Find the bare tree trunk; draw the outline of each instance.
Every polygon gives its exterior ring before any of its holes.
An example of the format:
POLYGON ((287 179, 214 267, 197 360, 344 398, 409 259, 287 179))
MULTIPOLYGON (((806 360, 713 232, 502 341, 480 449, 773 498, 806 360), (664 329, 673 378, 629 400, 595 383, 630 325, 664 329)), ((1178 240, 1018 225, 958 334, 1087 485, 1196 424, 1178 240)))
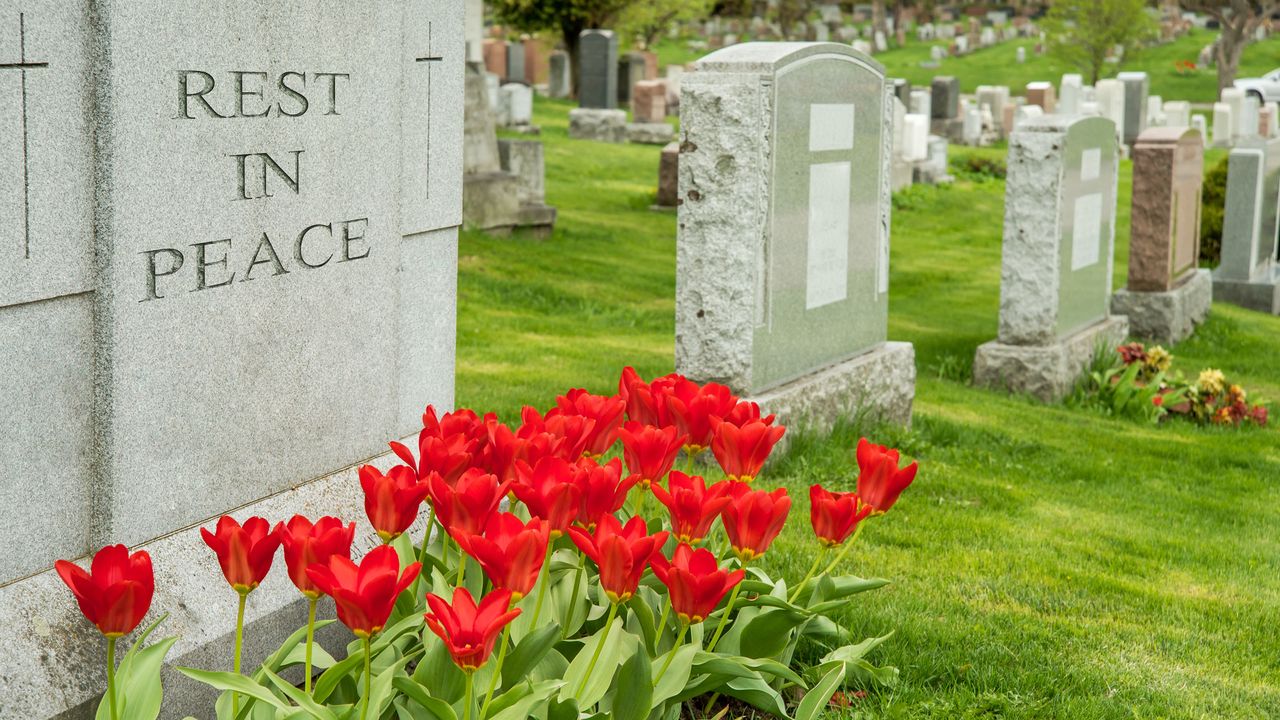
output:
POLYGON ((570 67, 570 80, 571 96, 576 98, 578 94, 580 77, 579 58, 579 36, 583 29, 580 22, 564 21, 561 26, 562 41, 564 45, 570 67))
POLYGON ((883 33, 888 36, 887 28, 885 0, 872 0, 872 21, 874 29, 883 33))
MULTIPOLYGON (((1242 28, 1234 24, 1222 23, 1222 31, 1216 49, 1217 76, 1219 97, 1224 89, 1232 86, 1236 77, 1239 63, 1244 49, 1248 43, 1248 37, 1242 28)), ((1244 18, 1238 18, 1240 24, 1245 24, 1244 18)))

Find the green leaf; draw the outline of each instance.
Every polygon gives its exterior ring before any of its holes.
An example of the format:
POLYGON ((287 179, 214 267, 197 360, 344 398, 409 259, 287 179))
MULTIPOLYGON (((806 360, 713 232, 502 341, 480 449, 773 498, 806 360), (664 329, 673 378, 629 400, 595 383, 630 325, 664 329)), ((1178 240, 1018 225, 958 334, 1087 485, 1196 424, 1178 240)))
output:
POLYGON ((741 655, 756 658, 772 657, 781 653, 791 639, 792 631, 809 617, 799 612, 777 609, 771 609, 762 612, 745 626, 739 642, 741 655))
POLYGON ((403 676, 405 665, 418 654, 416 652, 405 656, 392 664, 374 677, 371 688, 370 707, 374 714, 373 718, 381 717, 382 712, 391 701, 392 697, 391 693, 394 679, 399 674, 403 676))
POLYGON ((534 707, 546 701, 565 684, 558 680, 549 680, 532 684, 527 693, 512 705, 490 716, 487 720, 526 720, 531 714, 534 707))
POLYGON ((830 671, 805 694, 795 712, 794 720, 816 720, 828 705, 836 690, 844 677, 844 670, 837 668, 830 671))
MULTIPOLYGON (((260 672, 263 668, 277 673, 289 664, 290 655, 296 650, 301 651, 298 662, 303 662, 305 651, 306 626, 304 625, 289 636, 264 662, 259 671, 254 673, 255 678, 259 680, 266 680, 265 676, 260 672)), ((317 631, 335 622, 334 620, 321 620, 316 622, 315 627, 317 631)), ((320 649, 317 644, 313 648, 320 649)))
POLYGON ((580 708, 589 708, 601 699, 607 692, 616 668, 621 661, 621 653, 626 637, 634 637, 622 630, 622 620, 615 618, 612 623, 588 638, 564 675, 564 690, 560 697, 572 697, 576 699, 580 708), (588 679, 587 675, 591 659, 596 655, 596 650, 604 640, 597 661, 588 679))
POLYGON ((808 686, 802 678, 788 667, 771 659, 764 659, 722 655, 717 653, 708 653, 700 651, 696 654, 693 664, 693 672, 697 674, 715 674, 725 677, 737 676, 742 677, 754 676, 758 673, 768 673, 802 687, 808 686))
POLYGON ((450 704, 438 698, 431 696, 423 686, 408 677, 394 677, 393 682, 393 687, 412 700, 438 720, 457 720, 457 716, 450 704))
POLYGON ((620 668, 612 695, 613 703, 611 716, 615 720, 644 720, 650 713, 652 706, 653 687, 651 662, 641 640, 636 639, 637 646, 620 668))
POLYGON ((416 683, 431 688, 432 695, 452 704, 462 697, 465 690, 465 675, 454 663, 443 643, 431 635, 426 647, 426 653, 411 677, 416 683))
POLYGON ((561 629, 558 624, 552 623, 534 631, 522 639, 505 658, 502 668, 502 687, 511 687, 527 676, 559 641, 561 629))
POLYGON ((277 709, 289 710, 290 706, 282 701, 266 688, 239 674, 227 672, 198 670, 193 668, 180 667, 176 669, 193 679, 220 690, 237 693, 265 703, 277 709))
MULTIPOLYGON (((161 621, 157 620, 135 642, 118 666, 116 675, 117 705, 121 717, 140 720, 153 720, 158 717, 162 700, 161 671, 164 659, 178 638, 174 637, 164 639, 149 647, 139 650, 139 645, 161 621)), ((100 720, 110 720, 110 709, 105 692, 95 716, 100 720)))
POLYGON ((337 720, 337 715, 330 709, 320 705, 309 695, 289 682, 281 678, 275 673, 264 667, 263 670, 266 677, 292 701, 307 712, 311 717, 323 720, 337 720))
POLYGON ((628 618, 628 623, 634 622, 639 627, 641 636, 645 639, 646 646, 650 652, 654 651, 657 645, 658 631, 656 624, 657 620, 650 606, 637 594, 628 601, 627 606, 631 611, 628 618))
POLYGON ((350 655, 324 671, 316 681, 313 690, 313 697, 318 702, 323 703, 337 687, 343 678, 353 674, 357 674, 363 672, 363 651, 350 655))
POLYGON ((753 678, 734 678, 725 683, 721 691, 725 695, 737 698, 761 710, 783 718, 787 717, 784 703, 778 692, 771 687, 760 677, 753 678))
POLYGON ((665 673, 660 676, 658 674, 667 660, 666 654, 653 659, 651 663, 651 670, 658 683, 654 689, 652 702, 655 707, 676 696, 688 685, 693 660, 696 654, 700 649, 696 644, 688 643, 674 650, 675 655, 665 673))

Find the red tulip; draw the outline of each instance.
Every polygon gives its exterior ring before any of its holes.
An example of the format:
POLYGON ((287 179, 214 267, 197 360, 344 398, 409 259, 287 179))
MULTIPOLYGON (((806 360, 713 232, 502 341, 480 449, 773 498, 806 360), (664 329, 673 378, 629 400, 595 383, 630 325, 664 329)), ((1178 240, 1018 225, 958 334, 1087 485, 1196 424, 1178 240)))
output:
POLYGON ((603 516, 611 515, 621 509, 631 488, 640 480, 638 475, 622 476, 622 464, 620 459, 614 458, 603 466, 588 458, 582 458, 577 465, 574 483, 578 488, 581 499, 577 522, 592 531, 603 516))
POLYGON ((656 576, 668 588, 671 606, 683 624, 701 623, 713 612, 725 595, 743 579, 745 572, 741 569, 729 572, 720 568, 715 555, 705 548, 696 550, 685 544, 680 544, 669 562, 660 552, 654 555, 651 564, 656 576))
POLYGON ((424 432, 420 437, 419 448, 421 459, 416 461, 410 450, 399 442, 390 442, 393 452, 413 470, 421 481, 434 472, 439 473, 448 483, 453 483, 471 464, 478 441, 462 435, 452 435, 444 438, 428 435, 424 432))
POLYGON ((742 427, 756 420, 762 421, 765 425, 773 425, 776 418, 773 414, 762 416, 758 404, 751 401, 739 401, 723 419, 737 427, 742 427))
POLYGON ((565 415, 553 410, 545 418, 546 433, 559 440, 558 457, 570 462, 575 462, 585 454, 588 443, 592 440, 594 429, 595 421, 587 417, 576 415, 565 415))
POLYGON ((496 417, 486 416, 485 424, 486 432, 486 443, 481 454, 479 465, 503 482, 515 479, 515 469, 514 464, 518 457, 523 443, 509 427, 497 421, 496 417))
POLYGON ((271 528, 270 524, 262 517, 251 517, 242 526, 229 516, 219 518, 214 534, 203 528, 201 534, 206 544, 215 552, 225 578, 236 591, 242 594, 248 593, 257 587, 269 572, 274 556, 281 542, 279 533, 271 528))
POLYGON ((362 465, 358 471, 360 483, 364 494, 364 505, 368 519, 380 538, 387 543, 404 533, 416 519, 420 506, 428 493, 428 483, 419 480, 416 472, 408 466, 399 465, 394 467, 385 475, 372 465, 362 465))
POLYGON ((601 457, 615 444, 623 419, 626 403, 622 396, 607 396, 593 395, 581 389, 574 389, 557 399, 557 409, 560 414, 586 417, 594 421, 585 446, 585 453, 594 457, 601 457))
POLYGON ((702 477, 690 476, 678 471, 671 471, 668 482, 670 491, 655 482, 651 487, 655 496, 669 511, 674 535, 681 543, 696 544, 705 537, 714 521, 729 502, 730 482, 723 481, 707 487, 702 477))
POLYGON ((647 488, 653 482, 660 481, 670 470, 685 440, 675 427, 662 428, 642 425, 637 422, 631 421, 626 423, 620 433, 624 449, 624 458, 628 469, 632 474, 639 475, 641 486, 647 488))
POLYGON ((668 536, 665 530, 649 536, 645 521, 640 517, 632 517, 624 527, 612 514, 600 517, 593 535, 575 527, 569 529, 569 535, 582 552, 598 566, 601 586, 612 603, 623 603, 635 594, 642 576, 650 562, 660 551, 668 536))
POLYGON ((899 470, 899 451, 870 443, 866 438, 861 438, 856 450, 856 456, 860 471, 857 483, 857 493, 861 501, 872 508, 872 514, 882 514, 888 511, 896 502, 899 496, 914 481, 918 468, 917 462, 899 470))
POLYGON ((752 490, 746 484, 735 484, 731 490, 731 500, 723 510, 722 517, 729 538, 736 555, 745 563, 763 555, 784 526, 791 504, 786 488, 779 488, 772 492, 752 490))
POLYGON ((627 420, 657 427, 666 427, 672 425, 665 398, 670 394, 675 384, 684 378, 680 375, 672 373, 647 383, 630 367, 625 367, 619 382, 620 397, 625 401, 627 420))
POLYGON ((707 383, 704 387, 683 379, 674 386, 672 394, 666 397, 669 416, 681 433, 687 436, 685 445, 688 452, 695 454, 700 453, 711 445, 714 433, 714 425, 733 410, 738 402, 728 387, 715 383, 707 383))
POLYGON ((550 537, 548 523, 538 518, 533 518, 527 524, 511 513, 498 513, 490 517, 483 534, 458 534, 457 539, 462 549, 478 561, 486 575, 496 588, 511 590, 514 601, 519 601, 535 586, 544 562, 550 537))
POLYGON ((462 475, 455 486, 451 486, 438 475, 433 475, 428 481, 430 496, 438 518, 445 529, 455 538, 463 534, 478 534, 482 532, 490 517, 497 509, 510 486, 509 482, 499 482, 497 477, 477 468, 471 468, 462 475))
POLYGON ((133 631, 147 613, 153 597, 155 583, 149 554, 144 550, 131 554, 124 545, 105 546, 94 555, 89 572, 68 561, 58 560, 55 564, 56 572, 73 593, 84 616, 108 638, 120 637, 133 631))
POLYGON ((424 411, 423 420, 424 428, 422 432, 428 435, 444 439, 459 435, 481 441, 485 435, 484 423, 472 410, 464 408, 438 416, 433 406, 428 405, 424 411))
POLYGON ((497 637, 508 623, 520 614, 520 609, 509 609, 513 593, 507 590, 496 590, 485 596, 477 606, 467 588, 459 588, 454 592, 452 605, 435 594, 427 594, 426 599, 431 611, 425 614, 425 621, 432 631, 443 640, 456 665, 466 672, 473 672, 484 665, 492 653, 497 637))
POLYGON ((783 426, 770 426, 762 420, 753 420, 740 427, 728 422, 717 423, 712 445, 712 450, 718 462, 730 480, 749 483, 758 475, 774 446, 786 431, 783 426))
POLYGON ((307 568, 307 576, 320 590, 334 599, 339 619, 359 638, 366 639, 380 632, 387 621, 398 597, 418 576, 421 569, 420 563, 411 563, 401 574, 398 555, 395 549, 387 545, 382 545, 369 552, 358 565, 342 555, 332 555, 326 564, 316 563, 307 568))
POLYGON ((573 481, 576 474, 575 466, 558 457, 544 457, 533 467, 523 461, 517 461, 516 469, 519 480, 511 488, 518 499, 525 504, 532 516, 540 518, 547 522, 553 539, 560 537, 568 526, 576 519, 581 507, 581 492, 573 481))
POLYGON ((286 524, 282 522, 277 525, 276 532, 280 538, 290 579, 303 594, 310 598, 316 599, 323 593, 310 580, 305 571, 312 564, 326 564, 333 555, 349 558, 356 526, 354 522, 345 527, 338 518, 328 516, 320 518, 314 525, 302 515, 296 515, 286 524))
POLYGON ((814 483, 810 489, 810 497, 811 523, 815 534, 824 546, 833 548, 842 544, 854 531, 859 523, 872 512, 871 506, 861 502, 855 492, 833 493, 814 483))

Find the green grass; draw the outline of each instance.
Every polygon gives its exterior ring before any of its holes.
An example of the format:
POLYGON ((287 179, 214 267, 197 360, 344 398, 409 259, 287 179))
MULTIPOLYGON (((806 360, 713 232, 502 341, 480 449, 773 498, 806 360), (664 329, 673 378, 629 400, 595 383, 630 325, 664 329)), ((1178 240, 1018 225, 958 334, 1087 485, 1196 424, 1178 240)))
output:
MULTIPOLYGON (((973 93, 979 85, 1008 85, 1014 95, 1023 94, 1026 83, 1036 81, 1052 81, 1056 86, 1064 73, 1083 71, 1067 65, 1049 54, 1037 55, 1034 50, 1037 39, 1017 39, 974 51, 961 57, 947 57, 935 69, 920 66, 930 60, 930 46, 946 42, 918 42, 912 37, 905 46, 891 49, 874 57, 886 67, 889 76, 908 79, 914 85, 927 87, 934 76, 949 75, 960 78, 962 92, 973 93), (1015 63, 1016 47, 1024 47, 1028 56, 1024 64, 1015 63)), ((1165 99, 1210 103, 1217 98, 1216 70, 1208 66, 1183 75, 1175 72, 1175 62, 1181 60, 1197 61, 1200 49, 1214 41, 1217 32, 1196 29, 1170 43, 1149 48, 1128 57, 1123 63, 1108 66, 1107 75, 1112 76, 1121 71, 1147 71, 1151 82, 1150 92, 1165 99)), ((1255 77, 1280 67, 1280 35, 1248 46, 1241 60, 1238 77, 1255 77)), ((706 53, 689 50, 687 40, 664 39, 656 48, 663 64, 682 64, 694 61, 706 53)))
MULTIPOLYGON (((1032 719, 1267 718, 1280 716, 1280 637, 1273 630, 1280 601, 1280 430, 1230 432, 1175 424, 1155 427, 971 388, 964 380, 976 346, 996 335, 1003 182, 963 180, 949 187, 916 187, 897 196, 893 222, 890 337, 916 343, 919 372, 913 429, 841 427, 830 438, 798 436, 789 453, 762 481, 791 488, 797 513, 765 562, 795 578, 807 569, 816 546, 807 528, 806 486, 813 481, 846 487, 854 480, 850 451, 860 430, 899 446, 922 463, 918 481, 888 515, 873 522, 848 562, 850 572, 893 579, 893 584, 852 603, 845 621, 863 636, 897 632, 871 659, 902 670, 896 688, 869 688, 867 697, 831 717, 1032 719)), ((458 403, 514 417, 523 403, 547 408, 557 393, 576 386, 608 392, 626 363, 649 375, 672 370, 675 216, 649 211, 656 183, 658 148, 603 145, 566 139, 566 104, 539 101, 535 112, 546 142, 548 197, 561 211, 556 233, 547 241, 462 234, 459 285, 458 403)), ((1261 398, 1280 399, 1280 319, 1220 304, 1196 337, 1174 348, 1178 366, 1191 373, 1218 366, 1261 398)), ((1124 165, 1119 208, 1117 280, 1123 282, 1128 231, 1129 167, 1124 165)))

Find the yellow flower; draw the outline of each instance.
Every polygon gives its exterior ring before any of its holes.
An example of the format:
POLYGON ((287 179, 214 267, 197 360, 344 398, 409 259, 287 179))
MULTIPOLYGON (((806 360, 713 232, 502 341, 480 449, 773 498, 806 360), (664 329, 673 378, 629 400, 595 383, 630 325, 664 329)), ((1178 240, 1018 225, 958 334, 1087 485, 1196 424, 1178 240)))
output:
POLYGON ((1161 346, 1153 346, 1147 350, 1147 357, 1146 364, 1147 368, 1154 372, 1160 372, 1167 371, 1171 366, 1173 359, 1173 355, 1161 346))
POLYGON ((1246 401, 1247 397, 1246 391, 1239 385, 1231 385, 1228 389, 1228 394, 1229 402, 1234 403, 1243 403, 1246 401))
POLYGON ((1197 386, 1202 394, 1212 395, 1216 396, 1222 392, 1226 381, 1225 376, 1220 370, 1214 369, 1206 369, 1200 373, 1197 382, 1197 386))

